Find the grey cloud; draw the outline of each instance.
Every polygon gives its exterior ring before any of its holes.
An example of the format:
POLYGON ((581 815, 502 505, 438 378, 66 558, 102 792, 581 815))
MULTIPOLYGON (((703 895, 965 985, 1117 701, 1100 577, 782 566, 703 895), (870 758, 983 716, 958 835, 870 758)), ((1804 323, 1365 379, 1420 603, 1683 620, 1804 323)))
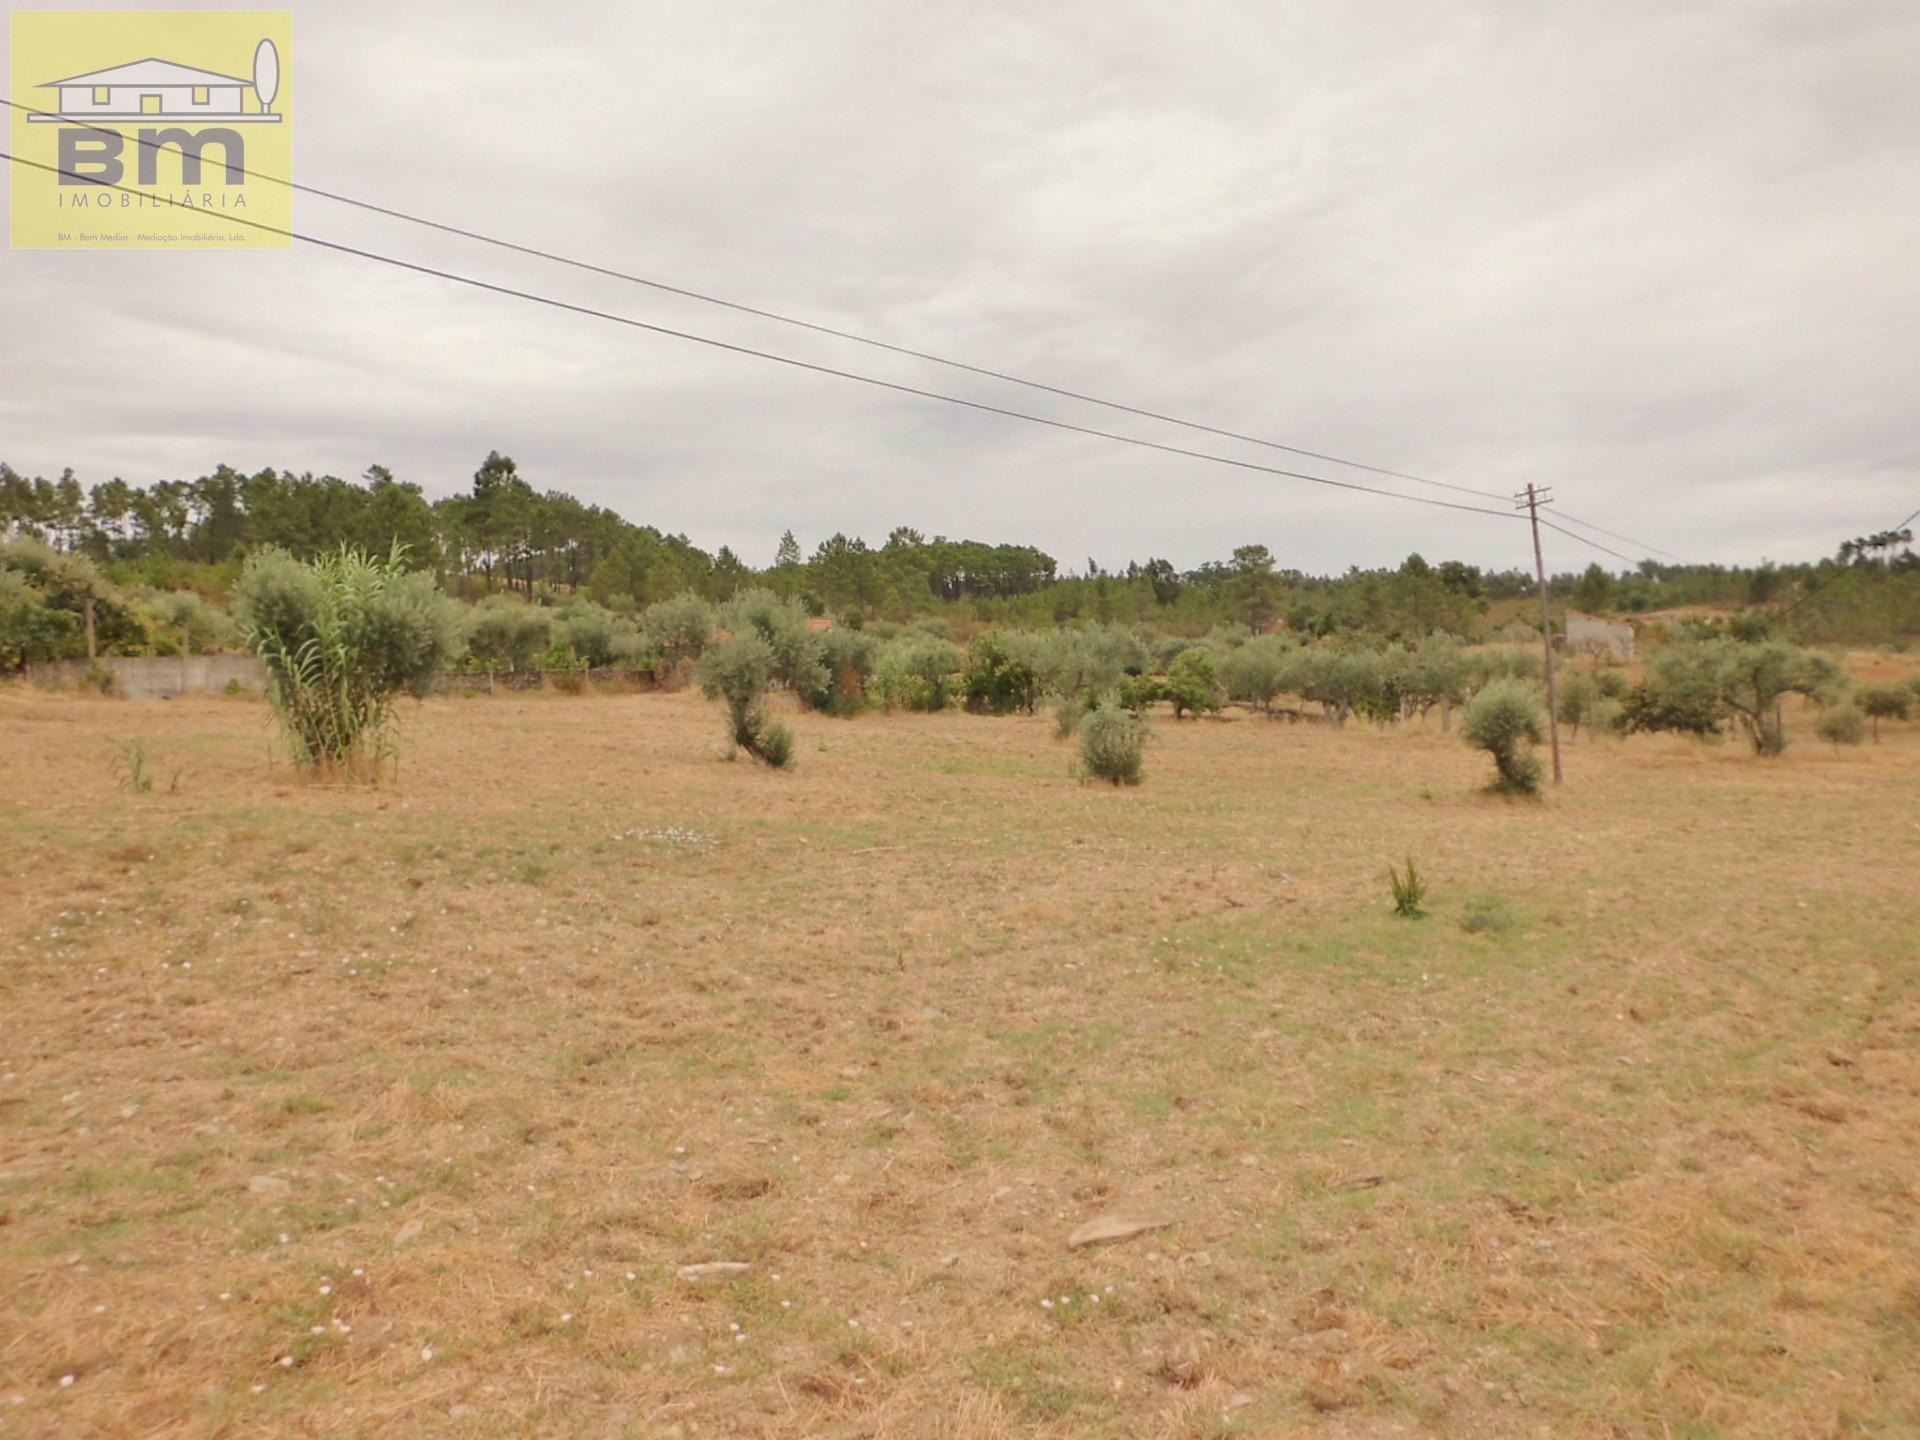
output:
MULTIPOLYGON (((1906 4, 1357 7, 1329 4, 750 5, 378 6, 353 0, 295 10, 299 178, 741 300, 1225 426, 1499 491, 1551 482, 1569 510, 1704 560, 1804 557, 1911 510, 1916 454, 1910 396, 1920 363, 1920 102, 1910 81, 1920 14, 1906 4)), ((241 255, 7 254, 0 303, 16 361, 0 407, 0 455, 21 468, 144 481, 229 463, 357 472, 376 459, 444 494, 498 446, 537 481, 764 562, 781 530, 883 534, 892 525, 1042 543, 1068 564, 1161 554, 1192 564, 1254 538, 1306 569, 1389 563, 1414 549, 1509 566, 1530 558, 1518 525, 1336 492, 971 415, 302 249, 241 255)), ((302 228, 610 310, 913 384, 1289 468, 1327 469, 554 268, 303 198, 302 228)), ((1556 535, 1552 560, 1570 568, 1594 556, 1556 535)))

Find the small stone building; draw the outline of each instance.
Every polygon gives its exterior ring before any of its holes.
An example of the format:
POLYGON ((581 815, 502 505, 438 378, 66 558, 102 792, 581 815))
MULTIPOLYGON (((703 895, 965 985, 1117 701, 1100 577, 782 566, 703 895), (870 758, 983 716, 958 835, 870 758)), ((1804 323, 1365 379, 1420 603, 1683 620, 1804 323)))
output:
POLYGON ((1565 622, 1565 647, 1570 654, 1607 655, 1618 661, 1630 661, 1635 658, 1636 642, 1634 629, 1626 623, 1608 620, 1578 611, 1567 610, 1565 622))

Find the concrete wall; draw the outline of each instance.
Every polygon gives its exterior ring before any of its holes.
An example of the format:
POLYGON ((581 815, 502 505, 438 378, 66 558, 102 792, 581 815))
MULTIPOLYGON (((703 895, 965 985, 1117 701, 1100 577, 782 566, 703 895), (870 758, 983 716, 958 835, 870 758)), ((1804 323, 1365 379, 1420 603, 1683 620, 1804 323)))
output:
POLYGON ((26 674, 31 683, 52 688, 75 688, 83 683, 91 664, 96 664, 113 677, 115 693, 131 699, 169 698, 190 691, 223 691, 232 680, 255 690, 264 690, 267 679, 257 659, 243 655, 200 655, 172 657, 103 657, 93 663, 83 659, 28 664, 26 674))

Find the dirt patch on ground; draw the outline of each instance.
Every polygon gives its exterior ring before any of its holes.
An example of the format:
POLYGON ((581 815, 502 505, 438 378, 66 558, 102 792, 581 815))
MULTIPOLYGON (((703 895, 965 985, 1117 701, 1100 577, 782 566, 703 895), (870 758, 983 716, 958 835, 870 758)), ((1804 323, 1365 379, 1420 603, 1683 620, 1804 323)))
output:
POLYGON ((1809 741, 1776 762, 1660 738, 1570 745, 1568 787, 1537 806, 1484 797, 1485 764, 1438 730, 1158 721, 1139 791, 1078 785, 1046 719, 799 716, 795 774, 722 761, 715 713, 694 696, 439 700, 406 715, 398 783, 372 790, 311 787, 278 763, 262 706, 214 698, 143 704, 0 692, 0 1435, 473 1436, 1895 1435, 1920 1429, 1920 992, 1913 896, 1920 738, 1909 725, 1842 756, 1809 741), (1392 918, 1385 869, 1412 854, 1432 884, 1426 921, 1392 918), (1068 1249, 1077 1226, 1116 1211, 1172 1220, 1127 1240, 1068 1249), (140 737, 159 784, 125 789, 112 741, 140 737))

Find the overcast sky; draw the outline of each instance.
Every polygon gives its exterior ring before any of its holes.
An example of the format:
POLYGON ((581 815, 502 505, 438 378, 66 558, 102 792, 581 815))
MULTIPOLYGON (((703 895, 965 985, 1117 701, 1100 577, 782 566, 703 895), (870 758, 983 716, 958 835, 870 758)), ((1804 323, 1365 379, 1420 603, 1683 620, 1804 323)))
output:
MULTIPOLYGON (((382 4, 330 0, 293 6, 296 178, 601 263, 1139 406, 1491 491, 1550 483, 1567 510, 1690 559, 1810 558, 1920 506, 1920 6, 1909 0, 1570 4, 871 0, 382 4)), ((0 458, 25 471, 148 482, 229 464, 357 475, 377 460, 438 496, 462 487, 490 447, 511 453, 529 479, 764 564, 787 526, 809 547, 836 529, 881 541, 890 527, 1041 544, 1070 568, 1163 554, 1186 567, 1255 539, 1309 571, 1394 563, 1410 551, 1503 566, 1531 563, 1524 527, 1135 449, 848 384, 298 246, 287 252, 0 255, 0 324, 10 361, 0 397, 0 458)), ((722 339, 1176 444, 1402 489, 1420 488, 1115 414, 298 198, 299 228, 722 339)), ((1618 563, 1550 534, 1549 564, 1618 563)))

